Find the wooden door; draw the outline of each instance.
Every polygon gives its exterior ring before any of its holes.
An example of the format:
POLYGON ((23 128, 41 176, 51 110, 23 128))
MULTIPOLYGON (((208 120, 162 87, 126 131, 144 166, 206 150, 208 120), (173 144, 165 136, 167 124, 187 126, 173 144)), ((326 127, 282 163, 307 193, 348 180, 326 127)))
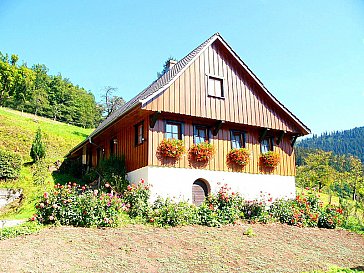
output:
POLYGON ((205 182, 201 180, 197 179, 193 184, 192 189, 192 198, 193 204, 197 205, 197 206, 201 205, 205 198, 208 194, 208 188, 205 182))

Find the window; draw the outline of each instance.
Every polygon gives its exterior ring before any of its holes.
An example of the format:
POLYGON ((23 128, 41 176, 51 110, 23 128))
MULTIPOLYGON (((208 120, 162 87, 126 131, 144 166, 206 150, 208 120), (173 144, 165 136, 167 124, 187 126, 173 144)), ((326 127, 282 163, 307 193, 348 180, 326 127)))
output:
POLYGON ((168 139, 182 139, 182 123, 178 122, 168 121, 166 122, 165 133, 165 138, 168 139))
POLYGON ((246 147, 245 146, 245 136, 244 132, 238 131, 231 130, 231 145, 232 149, 238 148, 237 149, 246 147))
POLYGON ((273 151, 273 138, 271 137, 268 137, 264 138, 261 142, 261 153, 265 153, 269 151, 273 151))
POLYGON ((110 145, 110 154, 111 156, 116 155, 117 151, 117 146, 118 142, 117 138, 113 138, 112 140, 111 138, 110 145))
POLYGON ((210 76, 208 76, 208 95, 211 96, 218 97, 222 97, 224 96, 223 89, 223 79, 221 78, 210 76))
POLYGON ((207 141, 208 139, 208 131, 207 127, 198 125, 197 124, 194 128, 194 143, 196 144, 207 141))
POLYGON ((142 144, 144 140, 144 125, 142 121, 141 123, 140 123, 136 125, 135 126, 135 144, 138 145, 142 144))

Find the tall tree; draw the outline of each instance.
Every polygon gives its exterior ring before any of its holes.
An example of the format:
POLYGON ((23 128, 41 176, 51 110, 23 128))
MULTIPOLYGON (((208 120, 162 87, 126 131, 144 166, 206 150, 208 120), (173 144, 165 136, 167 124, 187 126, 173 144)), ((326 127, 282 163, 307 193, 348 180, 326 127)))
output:
POLYGON ((123 98, 118 96, 114 96, 113 93, 117 91, 118 89, 114 87, 108 86, 104 88, 104 93, 103 97, 104 101, 101 105, 102 107, 102 111, 105 118, 109 117, 109 116, 125 104, 125 102, 123 98))

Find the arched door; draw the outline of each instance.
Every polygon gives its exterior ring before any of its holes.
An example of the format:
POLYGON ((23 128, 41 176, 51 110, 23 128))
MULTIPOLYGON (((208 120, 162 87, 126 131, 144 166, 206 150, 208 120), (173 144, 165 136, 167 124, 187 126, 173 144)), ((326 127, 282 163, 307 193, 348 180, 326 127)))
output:
POLYGON ((197 205, 198 207, 203 202, 209 191, 208 188, 207 184, 202 180, 200 178, 193 183, 192 190, 192 198, 193 204, 197 205))

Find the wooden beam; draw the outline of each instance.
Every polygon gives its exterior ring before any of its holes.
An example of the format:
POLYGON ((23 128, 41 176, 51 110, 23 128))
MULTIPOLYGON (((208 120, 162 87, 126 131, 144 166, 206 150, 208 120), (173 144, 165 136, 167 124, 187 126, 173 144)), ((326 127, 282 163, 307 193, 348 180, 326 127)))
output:
POLYGON ((291 147, 293 147, 298 137, 298 135, 294 135, 291 141, 291 147))
POLYGON ((259 138, 259 142, 260 142, 266 137, 268 130, 268 128, 264 128, 261 132, 259 138))
POLYGON ((286 132, 282 131, 281 132, 277 139, 276 144, 279 145, 283 138, 285 133, 286 132))
POLYGON ((225 122, 226 121, 222 121, 220 120, 216 122, 213 132, 214 137, 215 136, 217 135, 219 130, 220 130, 222 126, 225 122))
POLYGON ((155 112, 152 114, 151 114, 149 118, 150 122, 150 128, 154 128, 155 125, 157 120, 161 113, 161 111, 157 111, 155 112))

